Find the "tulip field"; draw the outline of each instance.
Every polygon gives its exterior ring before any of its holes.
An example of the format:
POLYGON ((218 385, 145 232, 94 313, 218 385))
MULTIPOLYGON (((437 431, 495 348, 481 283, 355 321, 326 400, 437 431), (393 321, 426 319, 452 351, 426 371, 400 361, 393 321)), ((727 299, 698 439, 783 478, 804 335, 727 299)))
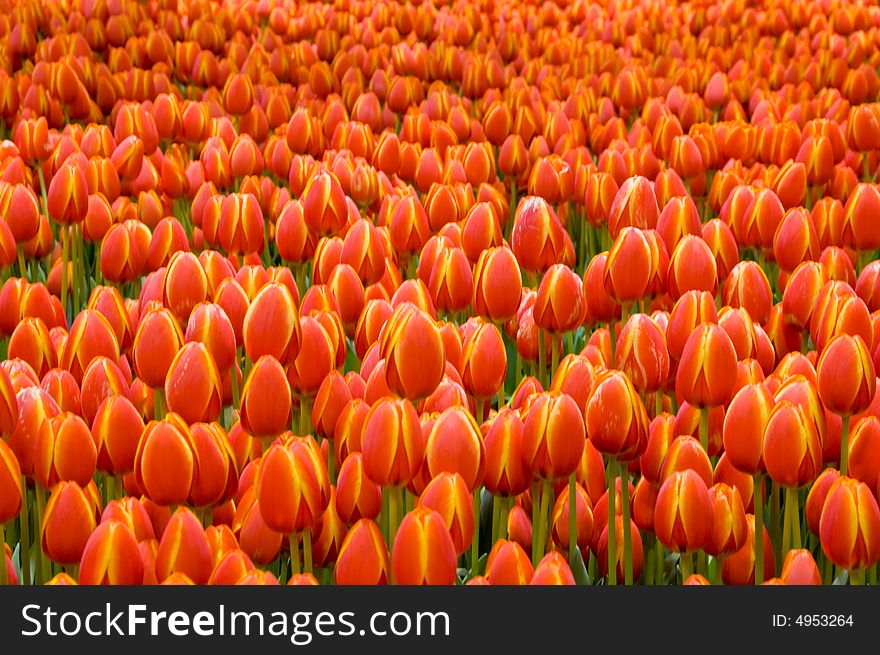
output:
POLYGON ((0 0, 0 584, 521 585, 877 585, 880 533, 880 6, 869 0, 333 0, 0 0))

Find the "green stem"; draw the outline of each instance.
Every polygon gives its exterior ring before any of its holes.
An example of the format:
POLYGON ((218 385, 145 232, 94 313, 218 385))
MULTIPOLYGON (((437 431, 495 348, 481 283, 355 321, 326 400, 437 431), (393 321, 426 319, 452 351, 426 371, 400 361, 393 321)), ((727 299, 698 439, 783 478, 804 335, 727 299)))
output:
POLYGON ((616 585, 617 581, 617 558, 616 527, 616 491, 617 465, 616 458, 612 456, 609 461, 608 467, 610 479, 610 483, 608 489, 608 557, 608 585, 616 585))
POLYGON ((775 567, 778 571, 781 563, 780 532, 780 514, 779 485, 772 483, 770 497, 770 520, 772 533, 771 538, 773 546, 775 558, 775 567))
POLYGON ((715 560, 715 569, 712 581, 713 585, 719 586, 723 585, 723 579, 722 575, 723 567, 723 558, 718 556, 715 560))
POLYGON ((680 561, 681 579, 682 585, 693 573, 693 552, 682 552, 680 555, 680 561))
POLYGON ((497 496, 493 496, 492 521, 492 544, 497 543, 498 537, 500 522, 501 504, 502 500, 501 497, 496 495, 497 496))
POLYGON ((569 476, 569 495, 568 499, 569 503, 569 562, 572 563, 574 562, 575 551, 577 547, 577 515, 576 492, 576 475, 573 471, 569 476))
POLYGON ((0 587, 5 587, 8 583, 8 578, 6 558, 5 547, 5 525, 0 521, 0 587))
POLYGON ((233 409, 238 409, 240 406, 240 394, 239 383, 236 365, 234 363, 230 369, 231 386, 233 409))
POLYGON ((654 584, 654 577, 655 569, 650 559, 650 555, 653 553, 655 537, 652 533, 648 532, 645 537, 646 544, 645 553, 648 558, 646 561, 646 565, 644 569, 644 584, 650 586, 654 584))
POLYGON ((479 554, 480 509, 480 488, 479 486, 474 489, 473 494, 474 526, 471 548, 471 566, 470 575, 472 578, 479 574, 478 566, 479 554))
POLYGON ((389 488, 388 492, 389 500, 388 508, 389 534, 389 542, 388 540, 389 549, 393 549, 395 539, 400 519, 400 486, 394 486, 389 488))
POLYGON ((515 501, 514 497, 507 498, 502 498, 501 506, 502 514, 499 523, 499 539, 506 539, 508 535, 508 524, 509 512, 515 501))
POLYGON ((61 303, 65 316, 67 313, 68 279, 68 262, 70 258, 70 243, 69 230, 67 226, 62 224, 59 237, 62 243, 61 283, 61 303))
POLYGON ((700 442, 703 449, 708 455, 709 439, 709 412, 708 408, 700 408, 700 442))
MULTIPOLYGON (((46 497, 46 491, 40 484, 35 484, 35 489, 37 513, 37 525, 41 526, 47 500, 46 497)), ((50 564, 49 557, 42 552, 42 545, 37 551, 39 557, 40 575, 38 579, 38 584, 42 584, 46 582, 51 578, 50 571, 50 564)))
POLYGON ((382 487, 381 492, 380 530, 390 549, 391 545, 389 538, 389 522, 388 518, 389 508, 389 487, 382 487))
POLYGON ((655 416, 659 416, 663 411, 664 398, 664 394, 662 390, 658 390, 655 394, 655 416))
POLYGON ((798 492, 797 487, 786 487, 786 510, 789 515, 788 518, 791 530, 791 547, 797 549, 801 549, 801 535, 799 509, 798 492))
POLYGON ((311 532, 308 528, 302 531, 303 541, 303 553, 304 573, 313 573, 312 555, 311 532))
POLYGON ((559 365, 560 353, 559 351, 560 347, 556 335, 551 333, 551 369, 549 374, 548 381, 552 382, 559 365))
POLYGON ((154 391, 154 420, 163 420, 167 414, 167 407, 165 397, 164 388, 158 386, 154 391))
POLYGON ((543 480, 540 511, 538 527, 539 534, 537 556, 533 555, 535 562, 540 562, 544 555, 546 545, 548 540, 549 530, 550 512, 551 500, 553 495, 552 486, 552 481, 548 479, 543 480))
MULTIPOLYGON (((22 502, 20 514, 20 555, 21 573, 22 577, 21 584, 26 585, 31 584, 30 569, 30 521, 27 498, 27 488, 26 479, 23 475, 21 479, 22 497, 22 502)), ((39 532, 39 526, 37 528, 39 532)))
POLYGON ((850 416, 848 415, 842 415, 842 422, 841 443, 840 462, 839 469, 841 476, 846 476, 848 471, 849 432, 850 416))
POLYGON ((624 579, 625 585, 629 586, 633 584, 632 546, 630 516, 630 497, 629 490, 628 471, 626 463, 619 466, 621 482, 621 493, 622 499, 623 521, 624 557, 624 579))
POLYGON ((25 261, 23 247, 18 245, 17 250, 17 254, 20 276, 22 278, 26 280, 28 279, 26 266, 25 261))
MULTIPOLYGON (((538 532, 538 519, 540 507, 540 491, 541 487, 539 481, 532 482, 531 493, 531 498, 532 518, 531 522, 532 528, 532 558, 533 568, 537 563, 535 557, 539 535, 538 532)), ((475 517, 475 525, 476 523, 476 515, 475 517)))
POLYGON ((783 530, 781 544, 781 554, 784 555, 791 549, 791 537, 792 533, 790 504, 789 499, 789 488, 786 486, 786 497, 783 512, 783 530))
POLYGON ((537 327, 538 351, 538 365, 539 369, 538 378, 545 390, 548 386, 545 378, 546 370, 546 359, 544 335, 543 330, 537 327))
POLYGON ((655 584, 662 585, 664 581, 665 565, 665 561, 664 548, 662 542, 659 540, 655 540, 654 549, 655 547, 654 556, 654 564, 656 567, 655 584))
POLYGON ((608 362, 608 368, 614 368, 615 354, 614 324, 613 319, 607 323, 607 327, 609 335, 610 349, 610 362, 608 362))
POLYGON ((763 582, 763 573, 764 569, 763 562, 763 533, 764 529, 763 510, 762 475, 756 472, 753 476, 754 493, 753 491, 754 517, 754 555, 755 577, 755 584, 760 586, 763 582))
POLYGON ((856 568, 850 570, 849 575, 850 585, 855 586, 864 586, 865 582, 865 568, 856 568))
POLYGON ((301 573, 300 553, 297 533, 291 533, 289 536, 291 559, 292 572, 295 576, 301 573))
POLYGON ((299 430, 301 435, 311 434, 312 431, 309 401, 307 397, 302 396, 300 400, 300 423, 299 430))

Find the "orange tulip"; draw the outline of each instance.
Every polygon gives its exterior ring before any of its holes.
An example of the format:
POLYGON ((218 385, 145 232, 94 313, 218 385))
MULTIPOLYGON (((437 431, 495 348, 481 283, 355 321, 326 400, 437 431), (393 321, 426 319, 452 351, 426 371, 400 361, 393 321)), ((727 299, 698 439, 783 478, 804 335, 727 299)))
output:
POLYGON ((600 452, 614 456, 622 461, 628 461, 640 456, 644 451, 647 444, 648 417, 645 408, 632 383, 624 373, 614 370, 608 370, 599 374, 587 403, 585 411, 586 433, 592 445, 600 452))
POLYGON ((383 585, 387 583, 390 571, 389 553, 378 526, 372 520, 363 518, 356 522, 348 532, 340 549, 334 569, 334 579, 336 584, 351 585, 383 585))
POLYGON ((101 523, 89 538, 83 550, 78 577, 80 584, 96 585, 100 584, 119 585, 142 585, 144 574, 143 562, 138 551, 138 543, 135 536, 126 524, 112 519, 101 523))
POLYGON ((802 406, 789 401, 784 400, 778 402, 769 415, 765 429, 763 443, 764 462, 769 475, 776 483, 791 487, 797 487, 811 482, 818 475, 822 461, 821 442, 815 425, 802 406))
POLYGON ((97 464, 99 469, 117 474, 124 474, 133 470, 137 447, 144 430, 144 422, 132 402, 124 395, 114 395, 103 399, 96 412, 91 426, 93 442, 100 445, 97 464))
POLYGON ((54 487, 44 510, 41 532, 41 543, 43 552, 55 562, 66 565, 79 563, 87 543, 96 526, 95 506, 82 487, 75 482, 63 481, 54 487))
POLYGON ((94 475, 97 458, 97 448, 88 426, 80 417, 70 413, 62 413, 43 421, 34 448, 34 477, 44 488, 51 489, 60 481, 75 481, 82 487, 86 487, 94 475))
POLYGON ((608 220, 608 227, 610 235, 616 240, 622 230, 627 227, 631 227, 646 230, 655 228, 660 213, 656 197, 650 183, 645 177, 636 176, 629 178, 623 183, 615 196, 609 211, 608 220))
POLYGON ((499 539, 493 546, 488 556, 486 564, 486 577, 492 585, 521 585, 530 583, 534 574, 534 570, 528 556, 520 545, 516 542, 499 539))
POLYGON ((150 388, 164 388, 167 373, 184 340, 183 334, 177 321, 169 310, 162 308, 156 308, 149 311, 141 320, 136 332, 132 348, 132 359, 137 374, 150 388))
POLYGON ((704 481, 694 471, 687 470, 674 473, 662 484, 656 503, 654 524, 657 537, 666 547, 674 551, 686 553, 703 549, 711 544, 714 526, 714 512, 711 497, 704 481))
POLYGON ((820 539, 824 554, 838 566, 848 569, 855 583, 862 578, 860 570, 874 565, 880 558, 880 509, 872 492, 865 484, 842 475, 830 488, 826 497, 820 519, 820 539))
POLYGON ((267 526, 262 516, 260 505, 257 500, 255 488, 251 487, 244 495, 236 507, 236 512, 233 521, 233 529, 237 537, 237 541, 250 560, 259 565, 265 565, 270 563, 277 557, 282 545, 282 535, 267 526))
POLYGON ((147 497, 160 505, 168 506, 183 503, 189 496, 192 484, 194 461, 189 429, 177 414, 169 414, 166 420, 151 421, 145 428, 137 449, 134 462, 135 477, 139 488, 143 490, 147 497))
POLYGON ((326 509, 330 501, 330 486, 326 466, 322 459, 316 442, 310 437, 291 439, 285 443, 272 445, 263 456, 257 480, 257 498, 263 518, 269 528, 283 534, 293 534, 314 526, 320 516, 326 509))
POLYGON ((811 552, 805 549, 793 549, 788 552, 785 558, 780 576, 785 585, 821 585, 823 581, 819 569, 811 552))
POLYGON ((199 342, 192 342, 184 345, 177 353, 169 367, 164 386, 164 391, 169 411, 178 413, 187 423, 208 422, 218 420, 222 406, 222 386, 219 372, 213 358, 205 345, 199 342))
POLYGON ((363 518, 374 519, 378 517, 381 507, 381 490, 380 486, 370 481, 364 474, 362 456, 360 452, 352 452, 343 462, 339 471, 335 498, 337 514, 347 524, 352 524, 363 518))
POLYGON ((633 314, 627 321, 618 337, 615 352, 615 367, 625 373, 637 389, 643 392, 654 392, 665 386, 669 375, 670 364, 665 335, 659 325, 646 314, 633 314))
POLYGON ((389 317, 380 340, 381 356, 386 362, 385 376, 389 389, 412 400, 427 397, 436 388, 442 378, 445 360, 445 351, 439 331, 434 321, 426 314, 411 303, 401 303, 389 317))
POLYGON ((732 391, 736 366, 736 355, 732 342, 723 329, 711 323, 701 323, 687 339, 676 374, 676 395, 690 404, 702 408, 727 404, 732 391))
POLYGON ((410 401, 384 398, 373 405, 366 417, 363 430, 363 453, 364 471, 368 479, 381 486, 394 486, 409 483, 418 472, 422 464, 424 452, 418 415, 410 401))
POLYGON ((525 461, 535 476, 547 479, 564 477, 575 471, 580 461, 584 446, 585 430, 583 417, 574 400, 568 395, 549 392, 538 394, 525 415, 523 437, 523 454, 525 461))
POLYGON ((300 350, 302 335, 298 311, 292 295, 286 286, 278 283, 269 283, 262 287, 247 308, 242 327, 242 335, 248 358, 253 362, 265 355, 270 355, 279 361, 285 362, 296 358, 300 350))
POLYGON ((183 574, 196 584, 205 584, 210 577, 213 567, 209 542, 199 521, 188 508, 181 507, 172 515, 160 540, 156 554, 156 574, 158 582, 164 582, 174 574, 183 574))
POLYGON ((456 554, 452 538, 441 515, 429 507, 419 506, 404 517, 399 527, 393 544, 391 562, 395 583, 408 585, 419 584, 453 584, 456 579, 456 554))

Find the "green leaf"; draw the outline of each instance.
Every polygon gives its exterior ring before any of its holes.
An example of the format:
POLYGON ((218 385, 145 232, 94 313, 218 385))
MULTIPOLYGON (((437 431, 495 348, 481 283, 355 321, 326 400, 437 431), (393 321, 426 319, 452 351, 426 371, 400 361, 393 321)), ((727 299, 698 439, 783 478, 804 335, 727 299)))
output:
POLYGON ((583 559, 583 558, 580 548, 575 548, 573 559, 570 563, 570 567, 577 585, 590 585, 591 583, 590 577, 583 559))
POLYGON ((832 584, 834 586, 848 585, 849 580, 849 570, 842 570, 835 578, 832 584))
POLYGON ((13 552, 12 557, 12 562, 19 580, 20 582, 22 579, 22 575, 20 559, 21 558, 20 547, 20 541, 16 546, 13 552))

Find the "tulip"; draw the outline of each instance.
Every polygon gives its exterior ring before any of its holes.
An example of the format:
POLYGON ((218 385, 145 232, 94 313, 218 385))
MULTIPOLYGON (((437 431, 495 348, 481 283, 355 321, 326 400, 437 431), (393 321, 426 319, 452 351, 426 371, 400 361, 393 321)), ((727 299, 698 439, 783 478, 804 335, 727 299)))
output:
POLYGON ((541 273, 554 264, 563 262, 567 248, 574 248, 556 213, 544 199, 537 196, 528 196, 519 203, 515 215, 511 238, 511 247, 520 267, 531 273, 541 273))
POLYGON ((473 295, 471 301, 475 314, 496 322, 508 320, 515 315, 521 297, 522 281, 519 264, 512 250, 506 246, 497 246, 482 251, 474 268, 473 277, 473 295))
POLYGON ((215 421, 219 418, 222 402, 222 390, 219 372, 213 358, 205 345, 199 342, 192 342, 184 345, 177 353, 169 367, 164 386, 164 393, 169 411, 178 413, 187 423, 215 421))
POLYGON ((257 501, 255 489, 251 487, 243 496, 237 506, 235 516, 233 520, 233 529, 237 536, 237 541, 250 560, 259 565, 265 565, 271 563, 277 556, 281 549, 282 535, 267 526, 262 516, 259 502, 257 501))
POLYGON ((64 481, 55 486, 46 505, 41 526, 41 538, 42 552, 51 559, 59 564, 70 565, 79 563, 90 536, 94 532, 96 524, 94 506, 84 490, 75 482, 64 481))
POLYGON ((156 557, 156 577, 161 582, 165 582, 174 574, 184 574, 196 584, 206 584, 212 572, 212 558, 209 542, 199 521, 189 509, 181 507, 174 512, 160 540, 156 557))
MULTIPOLYGON (((507 370, 507 357, 501 333, 495 325, 478 321, 476 329, 468 334, 463 343, 459 367, 461 371, 463 385, 468 392, 481 400, 499 394, 499 409, 503 403, 503 388, 507 370)), ((479 415, 483 404, 478 401, 478 423, 482 417, 479 415)))
POLYGON ((672 550, 682 553, 681 563, 683 580, 690 576, 692 564, 692 552, 703 549, 711 544, 714 527, 714 511, 712 501, 705 482, 693 471, 687 470, 670 475, 663 484, 658 495, 655 510, 655 530, 659 541, 672 550))
POLYGON ((34 448, 34 477, 45 489, 50 489, 60 481, 75 481, 82 487, 86 487, 94 475, 97 458, 97 448, 88 426, 80 417, 70 413, 62 413, 43 421, 34 448))
POLYGON ((138 545, 134 535, 128 526, 116 520, 111 520, 101 523, 88 539, 83 552, 79 570, 79 584, 138 585, 142 583, 144 574, 143 565, 138 549, 138 545))
POLYGON ((247 308, 242 327, 242 334, 245 350, 249 359, 254 362, 264 355, 270 355, 279 361, 285 362, 296 358, 299 352, 302 339, 301 328, 298 311, 292 295, 284 284, 270 283, 262 287, 247 308))
POLYGON ((665 386, 669 373, 669 357, 664 333, 654 320, 644 314, 633 314, 627 321, 618 337, 615 352, 615 367, 626 374, 636 388, 643 392, 655 392, 665 386))
POLYGON ((445 358, 445 351, 438 328, 432 318, 411 303, 401 303, 389 317, 380 340, 381 356, 386 362, 385 376, 389 389, 401 395, 414 400, 426 397, 436 388, 442 377, 445 358))
POLYGON ((172 413, 164 420, 152 421, 145 427, 137 448, 134 463, 135 475, 138 487, 143 490, 147 497, 160 505, 169 506, 183 503, 190 494, 194 465, 194 461, 189 429, 179 416, 172 413))
POLYGON ((364 518, 356 522, 348 532, 340 549, 334 569, 334 579, 336 584, 359 585, 383 585, 388 583, 390 565, 388 549, 376 523, 369 519, 364 518))
POLYGON ((370 519, 375 519, 379 516, 382 500, 381 487, 367 479, 364 473, 362 456, 360 452, 353 452, 343 460, 339 473, 336 489, 335 501, 337 514, 346 524, 352 524, 363 518, 370 519))
POLYGON ((863 584, 863 569, 874 565, 880 558, 880 542, 877 537, 880 532, 880 509, 874 496, 865 484, 842 475, 830 488, 826 497, 820 518, 820 539, 823 551, 828 558, 837 565, 850 571, 850 580, 852 584, 863 584))
POLYGON ((850 416, 863 411, 875 396, 876 380, 873 364, 865 343, 860 336, 842 334, 833 338, 823 350, 817 366, 817 375, 819 395, 826 408, 843 416, 843 425, 841 439, 840 470, 842 475, 847 475, 849 442, 850 441, 849 428, 850 416))
POLYGON ((289 534, 293 557, 294 573, 300 573, 298 534, 302 532, 305 572, 312 572, 311 530, 330 502, 330 486, 326 468, 316 442, 310 437, 303 437, 272 445, 263 456, 257 480, 257 497, 263 518, 269 528, 283 534, 289 534))
POLYGON ((539 563, 529 584, 532 585, 574 585, 575 581, 574 577, 565 559, 557 552, 549 552, 539 563))
POLYGON ((491 584, 495 585, 499 584, 518 585, 527 584, 533 579, 534 569, 525 552, 518 543, 501 539, 493 545, 486 563, 486 577, 491 584))
POLYGON ((632 227, 644 230, 655 228, 660 213, 656 198, 648 180, 641 176, 635 176, 627 179, 620 187, 609 210, 608 223, 609 232, 612 238, 616 239, 623 228, 632 227))
POLYGON ((780 576, 783 582, 788 585, 822 585, 822 578, 820 572, 811 552, 806 549, 795 549, 788 552, 785 558, 780 576))
POLYGON ((454 584, 456 577, 456 554, 452 538, 441 515, 437 512, 425 506, 419 506, 403 518, 394 541, 391 558, 393 576, 396 584, 454 584))

